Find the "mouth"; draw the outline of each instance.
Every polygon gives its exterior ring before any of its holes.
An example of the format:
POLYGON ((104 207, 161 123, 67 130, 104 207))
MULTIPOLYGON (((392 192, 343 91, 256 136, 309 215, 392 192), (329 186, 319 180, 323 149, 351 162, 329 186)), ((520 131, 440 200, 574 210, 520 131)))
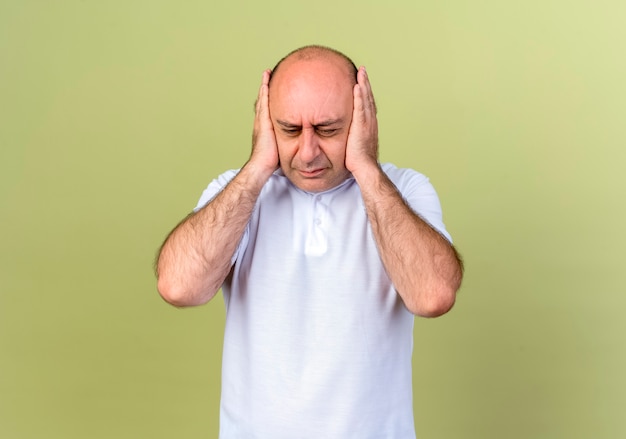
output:
POLYGON ((317 177, 322 174, 325 170, 325 168, 317 168, 319 169, 307 170, 300 170, 299 172, 303 177, 308 178, 312 178, 317 177))

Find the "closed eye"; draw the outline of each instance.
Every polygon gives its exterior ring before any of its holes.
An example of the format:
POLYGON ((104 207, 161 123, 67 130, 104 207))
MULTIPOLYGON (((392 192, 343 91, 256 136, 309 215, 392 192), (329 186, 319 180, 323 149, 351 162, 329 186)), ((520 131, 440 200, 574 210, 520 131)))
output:
POLYGON ((288 121, 277 120, 277 124, 279 125, 280 129, 281 132, 288 136, 295 136, 299 135, 302 129, 302 127, 298 125, 292 123, 286 122, 288 121))
POLYGON ((332 119, 326 120, 314 126, 317 134, 323 137, 331 137, 341 132, 343 125, 343 121, 340 117, 340 119, 332 119))
POLYGON ((338 132, 338 129, 325 129, 319 128, 316 130, 319 135, 326 137, 330 137, 334 135, 338 132))
POLYGON ((301 130, 298 128, 282 128, 282 130, 281 131, 288 136, 296 136, 300 134, 301 130))

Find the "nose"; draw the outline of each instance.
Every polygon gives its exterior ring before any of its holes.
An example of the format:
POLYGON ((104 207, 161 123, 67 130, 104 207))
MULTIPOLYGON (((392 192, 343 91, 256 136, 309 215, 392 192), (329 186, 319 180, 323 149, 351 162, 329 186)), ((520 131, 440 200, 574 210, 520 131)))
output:
POLYGON ((320 149, 319 140, 316 135, 313 129, 303 129, 300 138, 300 142, 298 154, 299 154, 301 162, 304 164, 309 164, 315 161, 315 160, 319 155, 321 150, 320 149))

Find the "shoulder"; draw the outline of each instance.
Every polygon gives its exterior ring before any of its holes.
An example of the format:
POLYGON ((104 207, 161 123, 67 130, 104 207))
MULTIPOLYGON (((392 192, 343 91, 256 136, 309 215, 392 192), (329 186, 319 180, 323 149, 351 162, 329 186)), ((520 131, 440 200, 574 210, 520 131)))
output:
POLYGON ((202 194, 194 210, 195 211, 199 210, 216 196, 238 173, 241 169, 232 169, 222 173, 216 178, 212 180, 202 194))
POLYGON ((394 165, 389 163, 381 164, 381 168, 394 184, 404 199, 414 211, 434 228, 451 242, 451 238, 445 227, 443 222, 441 205, 436 191, 434 187, 426 176, 412 169, 406 168, 399 168, 394 165))
POLYGON ((400 168, 391 163, 384 163, 380 165, 383 171, 401 192, 414 190, 420 187, 431 186, 428 177, 421 173, 411 168, 400 168))
POLYGON ((240 171, 240 169, 231 169, 224 172, 211 182, 211 184, 216 184, 222 187, 226 186, 240 171))

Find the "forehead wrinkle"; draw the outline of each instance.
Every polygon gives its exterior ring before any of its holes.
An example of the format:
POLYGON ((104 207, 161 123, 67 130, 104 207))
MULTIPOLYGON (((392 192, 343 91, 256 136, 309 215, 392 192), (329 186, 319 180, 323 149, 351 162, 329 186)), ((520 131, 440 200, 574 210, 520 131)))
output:
POLYGON ((332 108, 329 112, 327 103, 333 93, 329 93, 328 98, 320 105, 299 105, 293 104, 293 108, 287 110, 283 108, 276 115, 275 121, 282 126, 287 127, 316 126, 328 126, 342 123, 346 120, 342 115, 338 114, 338 110, 332 108))
MULTIPOLYGON (((333 92, 338 88, 337 84, 333 84, 333 87, 327 91, 326 97, 322 104, 320 105, 319 110, 320 111, 321 111, 329 105, 328 103, 333 97, 334 96, 340 96, 339 92, 338 94, 333 92)), ((319 119, 323 120, 324 119, 320 117, 319 119)), ((331 106, 332 108, 332 104, 330 104, 331 106)))

